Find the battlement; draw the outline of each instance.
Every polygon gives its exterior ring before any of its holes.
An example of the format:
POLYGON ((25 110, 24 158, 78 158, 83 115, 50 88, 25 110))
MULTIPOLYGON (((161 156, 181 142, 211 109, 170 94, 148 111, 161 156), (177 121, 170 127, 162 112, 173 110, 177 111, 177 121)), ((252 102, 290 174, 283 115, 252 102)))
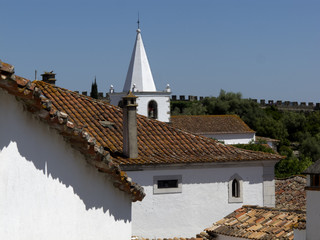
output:
MULTIPOLYGON (((103 100, 109 102, 110 102, 109 96, 108 93, 105 93, 105 96, 103 92, 99 92, 98 95, 98 99, 103 100)), ((77 93, 79 93, 85 96, 91 96, 90 95, 90 94, 88 95, 88 92, 86 91, 82 91, 81 93, 78 91, 74 91, 77 93)))
POLYGON ((204 99, 204 97, 203 96, 197 97, 199 96, 188 95, 187 99, 185 96, 186 95, 181 95, 177 97, 177 95, 172 95, 171 97, 171 101, 195 101, 200 100, 200 101, 204 99))
MULTIPOLYGON (((320 110, 320 103, 306 102, 288 101, 284 101, 278 100, 276 101, 272 100, 268 100, 262 99, 259 101, 256 99, 249 99, 259 104, 263 108, 269 106, 275 106, 279 109, 297 111, 309 111, 320 110)), ((190 95, 186 96, 184 95, 176 96, 178 95, 172 95, 171 97, 171 101, 193 101, 202 100, 206 97, 200 96, 201 97, 190 95)))
POLYGON ((276 100, 278 101, 270 100, 266 101, 265 99, 261 99, 259 103, 257 99, 250 99, 260 104, 261 107, 274 106, 275 106, 279 109, 283 109, 301 111, 307 111, 320 110, 320 103, 306 102, 300 102, 300 103, 296 101, 286 101, 276 100))

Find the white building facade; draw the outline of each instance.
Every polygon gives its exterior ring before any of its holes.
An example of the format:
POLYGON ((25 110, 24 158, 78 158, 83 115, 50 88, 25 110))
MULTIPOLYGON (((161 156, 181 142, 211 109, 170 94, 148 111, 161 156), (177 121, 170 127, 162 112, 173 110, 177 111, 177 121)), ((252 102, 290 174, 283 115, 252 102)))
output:
POLYGON ((72 148, 56 131, 51 129, 45 124, 34 118, 32 114, 24 110, 22 104, 17 101, 15 97, 0 89, 0 111, 6 114, 0 114, 0 203, 0 239, 81 239, 85 240, 92 239, 119 239, 128 240, 131 236, 131 200, 129 195, 114 187, 108 176, 99 172, 92 166, 88 164, 82 154, 72 148))
POLYGON ((138 97, 137 102, 138 106, 137 113, 160 121, 166 122, 170 122, 170 98, 171 90, 168 84, 164 91, 157 91, 153 78, 151 70, 144 46, 141 35, 141 31, 138 27, 137 32, 136 39, 129 66, 125 83, 122 92, 116 92, 111 84, 110 90, 108 94, 110 99, 110 103, 114 105, 121 106, 122 97, 126 95, 130 91, 134 93, 134 95, 138 97))
POLYGON ((224 143, 225 144, 229 145, 238 144, 249 144, 255 141, 255 132, 251 132, 253 133, 233 133, 215 134, 203 134, 203 136, 204 136, 215 139, 224 143))
POLYGON ((317 160, 314 164, 308 167, 304 172, 304 174, 307 174, 307 185, 305 189, 306 191, 306 199, 307 197, 306 206, 306 229, 295 229, 294 239, 299 240, 318 240, 320 236, 320 210, 319 206, 320 198, 320 160, 317 160))
POLYGON ((133 235, 151 239, 160 238, 187 237, 194 237, 203 230, 205 226, 210 225, 214 222, 243 205, 257 205, 274 207, 275 202, 274 179, 273 169, 275 162, 266 161, 248 162, 237 163, 173 165, 166 165, 151 167, 142 167, 139 172, 136 170, 130 171, 130 167, 126 169, 127 173, 131 177, 139 184, 145 188, 146 196, 142 203, 134 203, 132 209, 133 231, 133 235), (236 181, 237 187, 235 190, 234 181, 236 181))

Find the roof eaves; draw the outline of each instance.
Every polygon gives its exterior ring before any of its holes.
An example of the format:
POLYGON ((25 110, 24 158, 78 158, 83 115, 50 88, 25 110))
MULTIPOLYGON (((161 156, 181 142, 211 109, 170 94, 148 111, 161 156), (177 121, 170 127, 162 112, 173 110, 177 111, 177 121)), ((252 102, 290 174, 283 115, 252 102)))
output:
POLYGON ((70 121, 66 113, 56 110, 53 106, 51 101, 42 95, 41 90, 33 83, 29 80, 13 75, 14 71, 13 66, 6 64, 4 69, 4 65, 1 61, 0 72, 0 87, 6 90, 11 94, 23 101, 27 110, 35 114, 37 111, 37 116, 43 121, 47 122, 51 128, 55 129, 66 139, 70 142, 71 146, 81 152, 89 163, 94 166, 100 171, 108 174, 112 176, 114 186, 122 191, 129 193, 133 202, 142 200, 145 195, 143 188, 137 184, 133 182, 131 178, 127 176, 126 172, 122 171, 120 167, 112 161, 110 154, 102 148, 103 147, 96 144, 96 139, 92 137, 84 130, 76 127, 74 123, 70 121))
POLYGON ((251 133, 255 133, 255 131, 241 131, 235 132, 237 131, 233 131, 231 132, 199 132, 196 134, 205 135, 212 135, 217 134, 217 135, 221 134, 225 135, 232 134, 238 134, 251 133))
POLYGON ((274 239, 276 231, 276 226, 269 221, 264 221, 265 227, 263 226, 263 222, 258 223, 257 220, 258 218, 271 219, 273 222, 276 216, 284 215, 285 216, 295 215, 295 220, 291 217, 285 218, 281 218, 285 221, 289 221, 286 224, 289 228, 281 234, 281 239, 287 239, 286 237, 293 235, 293 228, 301 229, 305 229, 306 215, 306 211, 302 210, 295 210, 281 209, 266 207, 261 207, 254 205, 243 205, 242 207, 236 210, 228 215, 224 218, 220 220, 215 223, 210 227, 204 230, 208 235, 215 234, 230 236, 234 237, 247 238, 248 234, 252 234, 251 239, 274 239), (274 231, 261 231, 258 229, 266 229, 272 226, 274 229, 274 231), (245 215, 247 216, 246 220, 241 220, 245 215), (262 234, 267 234, 267 238, 262 234), (232 220, 231 226, 230 224, 232 220))
POLYGON ((320 174, 320 159, 315 162, 304 171, 303 174, 320 174))

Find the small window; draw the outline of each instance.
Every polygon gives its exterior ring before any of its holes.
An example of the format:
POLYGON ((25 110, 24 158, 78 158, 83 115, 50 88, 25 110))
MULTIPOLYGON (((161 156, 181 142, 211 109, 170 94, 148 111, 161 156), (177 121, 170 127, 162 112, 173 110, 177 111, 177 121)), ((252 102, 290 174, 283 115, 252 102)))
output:
POLYGON ((241 177, 237 174, 235 174, 230 178, 228 186, 228 193, 229 197, 228 202, 231 203, 239 203, 243 202, 243 181, 241 177))
POLYGON ((180 175, 168 175, 166 176, 154 176, 154 180, 153 178, 154 184, 154 194, 174 193, 181 193, 182 191, 182 176, 180 175))
POLYGON ((178 180, 176 179, 172 180, 158 180, 157 185, 158 183, 158 189, 167 188, 178 188, 178 180))
POLYGON ((157 102, 153 100, 151 100, 148 104, 148 118, 157 119, 158 117, 158 113, 157 102))
POLYGON ((240 196, 239 181, 236 179, 235 178, 232 182, 232 197, 239 198, 240 196))

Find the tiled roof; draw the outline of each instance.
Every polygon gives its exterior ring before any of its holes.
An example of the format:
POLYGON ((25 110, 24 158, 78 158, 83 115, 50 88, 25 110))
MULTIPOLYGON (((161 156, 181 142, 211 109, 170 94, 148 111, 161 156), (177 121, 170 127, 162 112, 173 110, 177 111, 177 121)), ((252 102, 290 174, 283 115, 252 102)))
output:
POLYGON ((137 116, 139 157, 136 159, 129 159, 123 155, 123 139, 122 110, 118 107, 69 91, 65 89, 53 86, 37 80, 34 84, 41 89, 42 93, 52 101, 54 107, 60 111, 67 113, 71 121, 87 130, 97 141, 97 143, 109 151, 115 162, 121 165, 182 163, 240 161, 263 160, 279 160, 282 156, 244 150, 221 144, 214 140, 185 132, 172 127, 165 123, 139 115, 137 116), (103 127, 100 121, 108 121, 115 124, 111 127, 103 127))
POLYGON ((94 141, 97 146, 101 147, 110 154, 112 162, 122 165, 135 165, 199 163, 250 161, 265 160, 279 160, 283 158, 279 155, 246 150, 224 145, 212 139, 189 133, 172 127, 165 123, 139 115, 137 116, 138 134, 138 146, 139 156, 135 159, 131 159, 124 156, 122 148, 123 141, 122 110, 118 107, 114 106, 102 101, 93 99, 89 97, 40 81, 31 82, 24 79, 20 85, 20 92, 24 91, 32 95, 32 90, 38 92, 47 100, 42 100, 42 108, 51 113, 57 111, 65 113, 67 120, 73 123, 76 128, 87 132, 94 141))
MULTIPOLYGON (((54 107, 54 102, 45 96, 37 85, 24 78, 14 75, 14 69, 11 65, 0 62, 0 88, 4 89, 9 93, 17 97, 24 105, 26 109, 43 121, 49 124, 50 127, 56 129, 72 146, 83 154, 88 162, 94 166, 100 171, 110 175, 114 186, 125 192, 130 193, 132 201, 142 200, 145 195, 143 188, 135 183, 127 176, 126 172, 122 171, 118 165, 113 162, 109 153, 99 144, 97 144, 96 139, 90 135, 84 127, 72 121, 66 112, 62 111, 54 107)), ((60 99, 59 103, 63 104, 60 99)))
POLYGON ((303 172, 306 174, 320 174, 320 159, 318 160, 310 166, 303 172))
POLYGON ((149 239, 151 238, 135 237, 135 236, 130 239, 132 240, 205 240, 201 237, 197 237, 187 238, 180 237, 164 238, 155 238, 149 239))
POLYGON ((239 116, 235 115, 196 115, 198 116, 192 115, 180 115, 178 116, 171 116, 171 122, 172 126, 189 131, 194 133, 201 134, 220 134, 225 133, 223 134, 244 133, 254 133, 254 131, 247 126, 239 116))
MULTIPOLYGON (((265 240, 270 239, 294 239, 293 228, 297 226, 306 219, 306 215, 305 211, 297 210, 284 210, 272 208, 252 206, 243 206, 236 210, 210 227, 204 230, 211 236, 216 234, 249 239, 261 239, 265 240)), ((304 226, 300 225, 301 229, 304 226)))
POLYGON ((300 210, 305 210, 306 208, 306 193, 305 189, 306 183, 306 177, 302 176, 294 176, 284 179, 276 179, 275 182, 275 189, 276 207, 279 208, 283 209, 300 210))

